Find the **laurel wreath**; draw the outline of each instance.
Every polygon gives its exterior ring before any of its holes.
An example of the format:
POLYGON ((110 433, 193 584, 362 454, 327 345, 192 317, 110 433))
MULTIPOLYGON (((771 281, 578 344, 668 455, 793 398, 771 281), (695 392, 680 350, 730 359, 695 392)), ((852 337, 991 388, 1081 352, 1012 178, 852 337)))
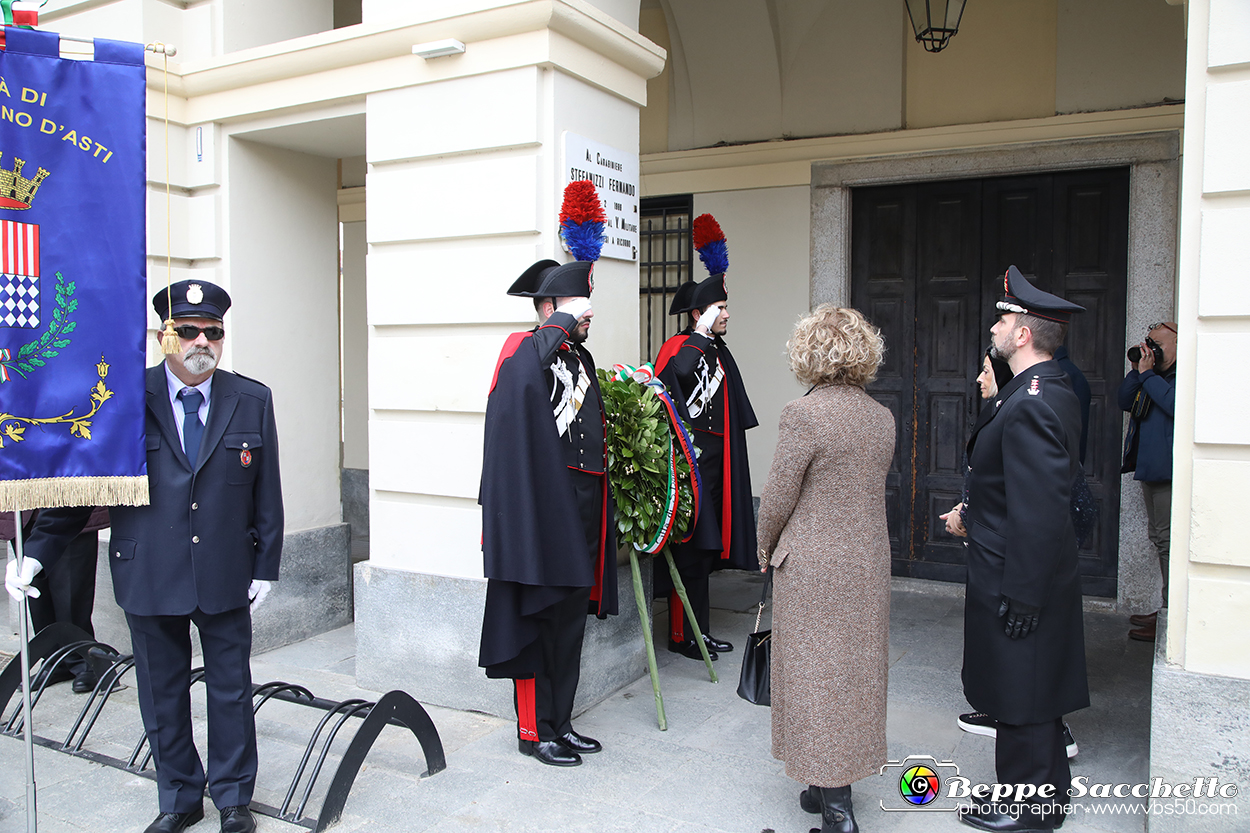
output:
POLYGON ((55 305, 47 328, 41 336, 18 349, 16 357, 0 362, 2 366, 15 370, 25 379, 36 370, 47 365, 45 360, 58 356, 60 350, 70 345, 71 340, 66 337, 76 329, 76 322, 70 320, 70 316, 75 312, 78 306, 78 301, 72 298, 76 288, 75 282, 65 283, 62 273, 58 271, 56 275, 55 305))
POLYGON ((671 443, 676 442, 665 410, 653 387, 628 379, 621 380, 605 369, 599 369, 598 376, 607 419, 606 434, 608 473, 616 506, 616 518, 619 544, 629 544, 639 551, 654 541, 665 517, 672 475, 673 457, 676 461, 678 489, 676 514, 670 539, 680 540, 689 526, 694 503, 689 464, 681 453, 673 455, 671 443))
POLYGON ((106 387, 103 380, 107 375, 110 366, 102 358, 96 369, 101 379, 90 389, 91 406, 88 412, 79 416, 75 416, 76 407, 59 416, 43 418, 19 416, 7 413, 0 413, 0 449, 5 447, 5 438, 14 443, 25 441, 26 426, 39 426, 67 424, 71 435, 90 441, 92 419, 104 403, 114 396, 114 392, 106 387))

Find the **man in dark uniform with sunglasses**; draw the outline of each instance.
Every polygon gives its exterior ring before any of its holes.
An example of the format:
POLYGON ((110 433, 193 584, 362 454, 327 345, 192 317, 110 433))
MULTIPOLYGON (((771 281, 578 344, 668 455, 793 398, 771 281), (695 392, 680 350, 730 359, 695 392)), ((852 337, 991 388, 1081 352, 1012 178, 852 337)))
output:
MULTIPOLYGON (((181 350, 146 372, 146 439, 150 505, 113 508, 109 558, 117 603, 126 613, 135 661, 135 680, 142 716, 156 765, 160 814, 144 833, 178 833, 202 819, 205 783, 219 812, 222 833, 251 833, 257 826, 248 807, 256 780, 257 756, 250 670, 251 612, 278 578, 284 526, 275 419, 271 392, 264 384, 217 368, 223 352, 223 318, 231 303, 226 291, 206 281, 181 281, 158 293, 152 302, 160 319, 172 318, 181 350), (208 774, 194 746, 190 709, 191 623, 196 624, 203 651, 208 717, 208 774)), ((87 522, 93 507, 42 511, 28 543, 22 575, 5 576, 9 589, 25 593, 35 573, 52 565, 87 522)))

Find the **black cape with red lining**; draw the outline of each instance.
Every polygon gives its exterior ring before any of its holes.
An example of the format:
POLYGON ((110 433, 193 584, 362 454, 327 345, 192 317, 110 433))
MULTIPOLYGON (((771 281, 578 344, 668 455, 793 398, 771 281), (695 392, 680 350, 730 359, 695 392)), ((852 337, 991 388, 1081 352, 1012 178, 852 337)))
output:
MULTIPOLYGON (((552 412, 550 395, 532 331, 510 335, 501 353, 486 410, 483 469, 478 502, 483 508, 483 557, 488 586, 478 664, 493 678, 532 677, 542 661, 535 650, 542 612, 580 588, 593 587, 588 613, 603 618, 617 613, 616 556, 614 509, 606 475, 603 479, 605 502, 597 564, 578 552, 586 537, 552 412)), ((588 351, 578 349, 598 401, 602 402, 593 360, 588 351)))
MULTIPOLYGON (((722 487, 722 512, 730 512, 730 541, 727 547, 720 529, 723 521, 705 503, 701 508, 692 541, 709 540, 720 541, 722 546, 720 558, 714 559, 713 569, 733 568, 758 571, 756 526, 745 431, 759 424, 749 400, 736 362, 724 341, 715 336, 717 355, 725 371, 725 433, 728 439, 728 476, 722 487)), ((656 360, 657 375, 667 386, 679 414, 687 423, 691 422, 686 403, 688 394, 683 388, 672 361, 694 331, 689 327, 665 342, 656 360)), ((655 573, 656 597, 666 594, 670 588, 670 578, 666 569, 657 569, 655 573)), ((722 459, 722 478, 727 467, 722 459)))

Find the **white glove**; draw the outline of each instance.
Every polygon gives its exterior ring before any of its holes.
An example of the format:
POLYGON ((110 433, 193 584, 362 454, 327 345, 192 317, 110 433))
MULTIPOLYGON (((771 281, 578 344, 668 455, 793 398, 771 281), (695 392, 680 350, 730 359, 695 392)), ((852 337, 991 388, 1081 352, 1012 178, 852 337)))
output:
POLYGON ((580 319, 589 312, 591 312, 592 306, 589 298, 583 297, 575 297, 565 303, 555 310, 556 312, 567 313, 576 319, 580 319))
POLYGON ((271 590, 272 582, 264 580, 252 580, 249 587, 248 592, 250 603, 249 608, 250 612, 254 612, 258 606, 262 603, 271 590))
POLYGON ((41 594, 39 590, 30 586, 34 576, 42 570, 42 563, 30 557, 25 557, 22 561, 22 567, 19 574, 16 560, 8 561, 5 577, 5 587, 10 596, 15 600, 20 601, 24 595, 37 599, 41 594))
POLYGON ((712 327, 721 315, 722 308, 718 306, 714 305, 707 308, 700 317, 696 325, 696 330, 710 333, 712 327))

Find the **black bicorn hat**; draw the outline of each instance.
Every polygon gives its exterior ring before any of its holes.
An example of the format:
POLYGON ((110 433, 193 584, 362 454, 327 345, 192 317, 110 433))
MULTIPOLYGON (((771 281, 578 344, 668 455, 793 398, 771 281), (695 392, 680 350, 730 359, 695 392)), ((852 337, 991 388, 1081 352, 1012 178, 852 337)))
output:
POLYGON ((506 294, 511 296, 536 298, 577 297, 590 297, 593 290, 593 261, 574 261, 562 264, 550 259, 545 259, 534 263, 511 285, 506 294))
POLYGON ((676 315, 704 308, 716 303, 727 300, 727 293, 724 273, 709 276, 701 282, 688 281, 678 287, 670 307, 669 314, 676 315))
POLYGON ((1000 311, 1031 315, 1064 324, 1069 323, 1072 314, 1086 311, 1084 307, 1037 288, 1026 279, 1016 266, 1012 265, 1004 275, 1004 299, 998 302, 996 306, 1000 311))
POLYGON ((160 320, 184 318, 201 318, 222 321, 226 312, 231 307, 231 298, 225 290, 215 284, 202 280, 183 280, 172 284, 166 289, 161 289, 152 299, 153 306, 160 320))

